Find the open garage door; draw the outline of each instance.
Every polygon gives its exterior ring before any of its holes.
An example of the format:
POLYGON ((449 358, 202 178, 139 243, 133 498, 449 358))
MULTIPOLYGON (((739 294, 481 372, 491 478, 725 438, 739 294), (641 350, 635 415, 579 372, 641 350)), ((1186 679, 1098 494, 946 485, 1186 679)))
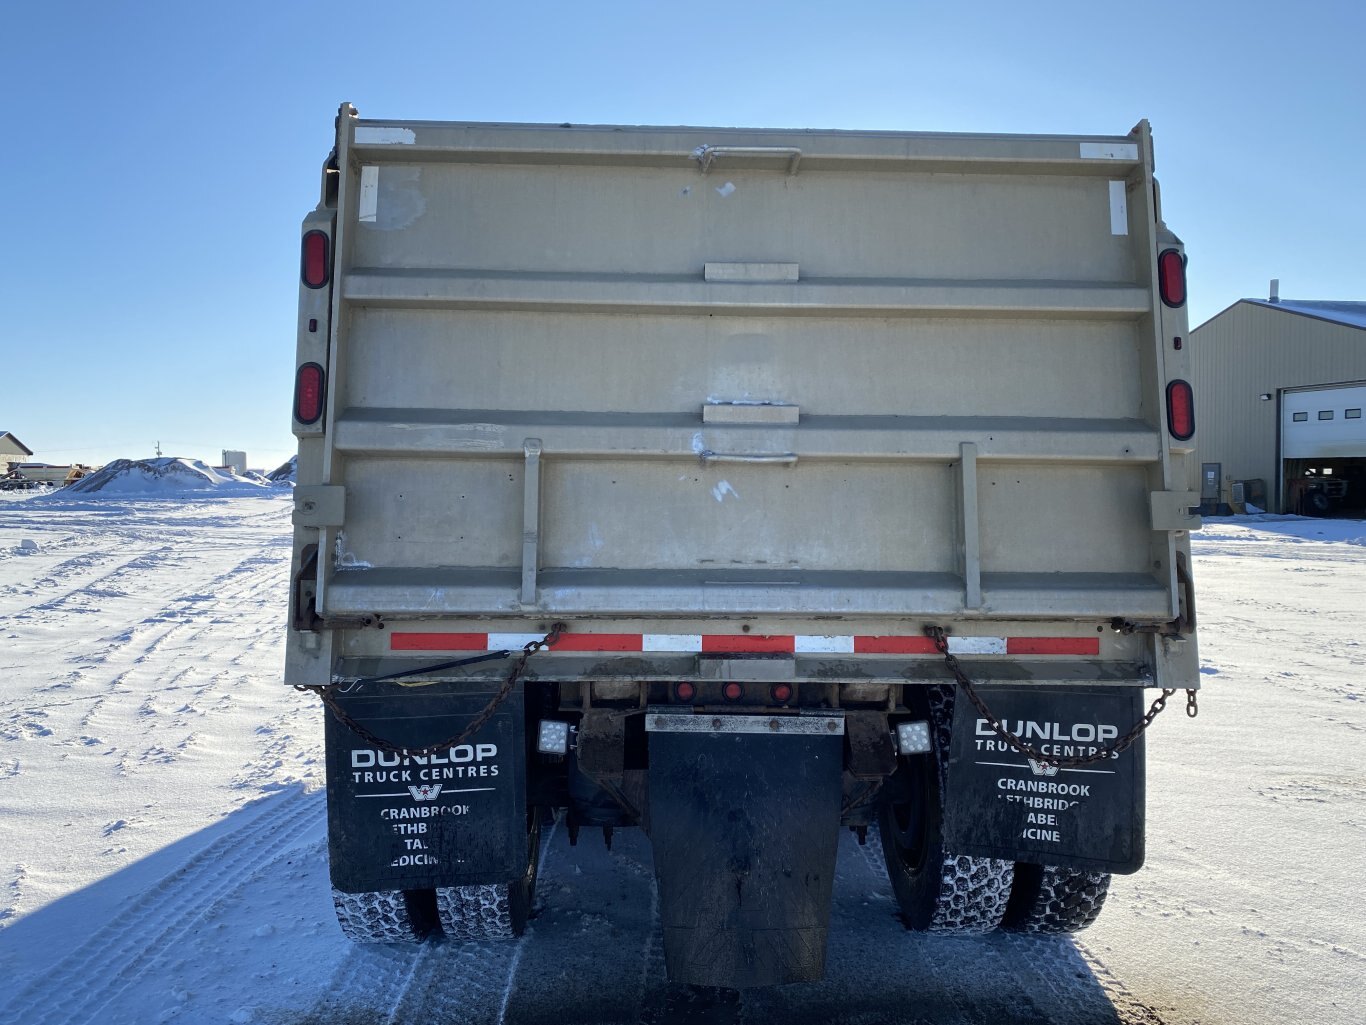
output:
POLYGON ((1288 390, 1283 392, 1281 406, 1280 459, 1284 511, 1309 515, 1355 517, 1366 516, 1366 420, 1362 417, 1366 402, 1366 382, 1288 390))

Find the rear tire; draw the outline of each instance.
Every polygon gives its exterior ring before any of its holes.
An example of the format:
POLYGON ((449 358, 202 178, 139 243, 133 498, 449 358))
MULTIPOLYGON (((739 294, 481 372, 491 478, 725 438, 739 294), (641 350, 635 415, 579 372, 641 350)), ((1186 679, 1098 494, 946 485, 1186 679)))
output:
POLYGON ((1109 873, 1090 872, 1053 866, 1019 863, 1015 867, 1013 886, 1003 928, 1013 931, 1040 934, 1070 934, 1086 929, 1096 920, 1104 906, 1111 878, 1109 873))
POLYGON ((968 933, 986 933, 1001 924, 1011 892, 1014 862, 960 855, 944 851, 942 839, 943 766, 947 765, 953 696, 952 688, 932 688, 922 712, 927 714, 934 727, 935 754, 907 761, 888 781, 879 811, 879 828, 885 861, 904 924, 912 931, 968 933))
POLYGON ((509 938, 520 935, 525 927, 528 908, 515 896, 513 884, 481 884, 442 888, 436 891, 438 917, 446 938, 455 941, 509 938))
POLYGON ((419 942, 431 931, 415 920, 419 917, 412 913, 412 900, 401 890, 372 891, 357 893, 347 893, 334 888, 332 892, 338 923, 348 939, 358 943, 382 943, 419 942))
POLYGON ((437 918, 446 937, 454 941, 513 938, 522 935, 532 911, 538 867, 541 830, 539 812, 534 810, 528 815, 527 860, 522 876, 508 883, 471 885, 439 888, 435 891, 437 918))

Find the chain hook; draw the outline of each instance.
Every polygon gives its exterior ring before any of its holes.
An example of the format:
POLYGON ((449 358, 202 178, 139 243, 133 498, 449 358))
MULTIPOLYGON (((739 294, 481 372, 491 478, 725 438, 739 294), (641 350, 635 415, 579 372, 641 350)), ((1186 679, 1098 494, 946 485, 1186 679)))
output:
POLYGON ((1186 713, 1190 718, 1194 718, 1198 716, 1199 712, 1197 697, 1197 691, 1194 689, 1187 689, 1187 698, 1186 713))
POLYGON ((542 639, 533 641, 527 644, 524 649, 529 655, 543 649, 552 648, 558 643, 563 633, 568 629, 567 624, 561 621, 557 621, 551 624, 550 630, 542 639))

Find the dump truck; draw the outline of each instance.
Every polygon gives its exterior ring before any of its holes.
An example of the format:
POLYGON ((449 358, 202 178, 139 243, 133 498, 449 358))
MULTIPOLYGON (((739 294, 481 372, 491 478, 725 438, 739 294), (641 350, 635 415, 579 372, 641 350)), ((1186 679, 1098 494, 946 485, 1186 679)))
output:
POLYGON ((340 927, 357 942, 520 936, 533 912, 541 836, 643 830, 652 852, 667 973, 672 982, 737 989, 821 978, 839 843, 878 843, 905 926, 923 932, 1077 931, 1097 916, 1112 874, 1137 871, 1144 859, 1144 729, 1176 690, 1193 714, 1198 677, 1189 531, 1199 526, 1183 244, 1163 223, 1148 123, 1114 137, 365 120, 343 104, 316 208, 303 220, 293 426, 298 452, 285 682, 320 696, 325 718, 330 875, 340 927))

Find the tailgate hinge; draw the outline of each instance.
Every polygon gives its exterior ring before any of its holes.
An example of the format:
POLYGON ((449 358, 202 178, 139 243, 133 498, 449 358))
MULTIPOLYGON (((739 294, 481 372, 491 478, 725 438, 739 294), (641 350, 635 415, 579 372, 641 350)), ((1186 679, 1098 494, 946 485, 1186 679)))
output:
POLYGON ((310 527, 340 527, 344 524, 345 502, 345 487, 338 485, 301 485, 294 489, 293 523, 297 526, 310 527))
POLYGON ((1200 496, 1198 492, 1190 491, 1161 491, 1151 493, 1150 498, 1152 529, 1158 531, 1196 530, 1201 527, 1201 519, 1198 513, 1191 511, 1200 507, 1200 496))

